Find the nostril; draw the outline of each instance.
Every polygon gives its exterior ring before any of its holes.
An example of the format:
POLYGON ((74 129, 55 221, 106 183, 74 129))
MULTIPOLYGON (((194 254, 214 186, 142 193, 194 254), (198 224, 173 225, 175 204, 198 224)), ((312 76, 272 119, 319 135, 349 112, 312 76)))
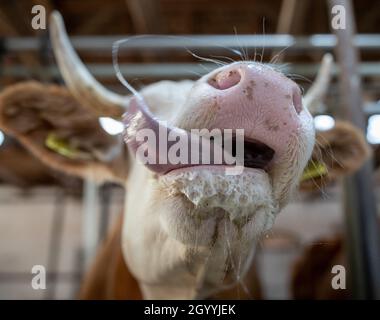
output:
POLYGON ((236 85, 240 82, 241 78, 241 77, 240 73, 236 70, 225 70, 220 72, 215 76, 208 81, 209 84, 215 88, 221 90, 225 90, 230 88, 236 85))
POLYGON ((293 91, 293 105, 298 115, 302 111, 303 107, 302 100, 302 96, 300 91, 299 88, 295 88, 293 91))

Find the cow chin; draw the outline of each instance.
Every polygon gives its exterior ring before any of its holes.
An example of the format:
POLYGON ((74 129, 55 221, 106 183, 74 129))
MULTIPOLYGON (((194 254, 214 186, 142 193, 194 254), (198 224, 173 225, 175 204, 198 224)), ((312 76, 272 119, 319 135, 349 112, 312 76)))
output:
POLYGON ((186 245, 197 247, 202 246, 211 247, 221 241, 228 241, 229 245, 240 244, 250 241, 272 226, 275 215, 278 211, 273 199, 271 183, 268 174, 262 170, 250 169, 246 168, 241 175, 226 175, 223 167, 205 166, 199 166, 174 171, 159 178, 158 182, 162 193, 166 195, 163 204, 168 209, 163 211, 160 219, 162 227, 167 234, 186 245))

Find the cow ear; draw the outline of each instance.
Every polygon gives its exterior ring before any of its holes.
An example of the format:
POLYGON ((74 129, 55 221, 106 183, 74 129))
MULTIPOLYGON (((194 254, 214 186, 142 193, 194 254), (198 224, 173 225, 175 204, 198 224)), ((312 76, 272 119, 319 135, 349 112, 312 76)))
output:
POLYGON ((310 160, 303 174, 300 185, 301 190, 313 190, 320 189, 340 177, 351 174, 358 170, 371 155, 371 150, 362 132, 357 128, 348 122, 337 120, 333 128, 326 131, 317 131, 316 136, 316 143, 310 160))
POLYGON ((125 178, 125 163, 126 151, 120 136, 112 136, 106 133, 102 128, 97 117, 82 106, 68 91, 65 87, 54 85, 44 85, 37 82, 24 82, 8 87, 0 93, 0 128, 17 139, 28 149, 48 166, 68 174, 100 182, 107 181, 122 182, 125 178))

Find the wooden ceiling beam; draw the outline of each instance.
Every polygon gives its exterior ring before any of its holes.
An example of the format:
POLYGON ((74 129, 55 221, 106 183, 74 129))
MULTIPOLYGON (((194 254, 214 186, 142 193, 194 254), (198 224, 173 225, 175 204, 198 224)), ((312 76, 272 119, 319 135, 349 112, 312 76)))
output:
POLYGON ((112 19, 115 14, 115 9, 113 6, 109 6, 99 11, 94 15, 83 21, 77 29, 76 27, 75 33, 77 34, 81 34, 85 35, 89 34, 100 33, 101 28, 105 26, 107 22, 112 21, 112 19))
POLYGON ((126 2, 136 33, 143 34, 149 34, 166 33, 163 29, 162 18, 160 12, 160 8, 159 1, 155 0, 126 0, 126 2))
MULTIPOLYGON (((21 35, 20 34, 17 28, 10 21, 5 13, 1 8, 0 11, 0 27, 1 33, 6 35, 7 36, 12 36, 16 37, 21 35)), ((32 75, 36 75, 35 72, 40 66, 40 64, 38 60, 33 53, 22 52, 18 52, 17 56, 20 60, 22 64, 26 66, 30 71, 32 75)))

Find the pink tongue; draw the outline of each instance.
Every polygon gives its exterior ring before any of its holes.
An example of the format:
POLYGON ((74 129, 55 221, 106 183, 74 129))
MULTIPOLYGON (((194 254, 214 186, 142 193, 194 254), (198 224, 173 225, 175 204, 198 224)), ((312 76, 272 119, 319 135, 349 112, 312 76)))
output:
POLYGON ((124 133, 124 140, 133 154, 142 161, 147 168, 159 174, 164 174, 172 170, 191 166, 199 164, 202 164, 202 152, 208 152, 210 155, 210 163, 204 163, 214 165, 226 164, 225 160, 231 163, 232 156, 225 152, 224 154, 222 146, 215 145, 208 139, 202 138, 180 128, 166 126, 165 123, 154 117, 151 113, 143 100, 138 98, 133 98, 130 103, 128 111, 123 115, 123 121, 125 128, 124 133), (187 149, 187 155, 185 161, 177 163, 170 163, 168 155, 168 150, 179 141, 184 142, 187 149), (192 144, 197 146, 201 145, 200 150, 196 155, 191 155, 192 144), (169 133, 180 139, 172 142, 168 140, 169 133), (223 159, 221 163, 214 163, 215 158, 223 159), (142 156, 141 150, 146 150, 142 156), (147 139, 148 134, 152 135, 147 139), (149 158, 147 160, 147 154, 149 154, 149 158))

